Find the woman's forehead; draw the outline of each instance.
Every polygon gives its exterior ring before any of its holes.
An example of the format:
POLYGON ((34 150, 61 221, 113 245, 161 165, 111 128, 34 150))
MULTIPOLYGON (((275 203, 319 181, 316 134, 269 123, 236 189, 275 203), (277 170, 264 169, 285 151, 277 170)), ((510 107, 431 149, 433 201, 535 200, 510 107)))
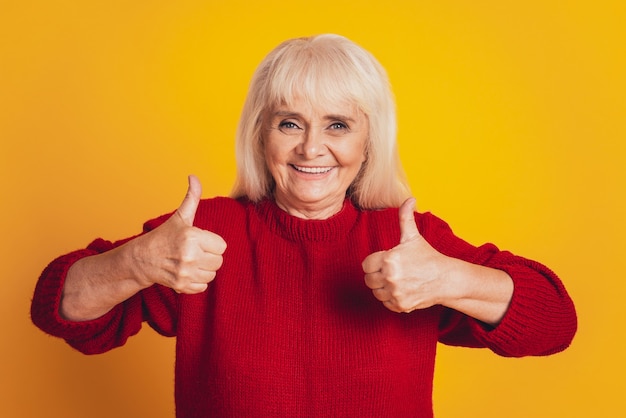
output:
POLYGON ((317 100, 308 96, 298 95, 289 99, 285 98, 279 102, 270 107, 270 114, 300 114, 305 115, 309 114, 324 115, 343 115, 347 117, 356 118, 365 114, 355 100, 351 98, 336 98, 324 100, 317 100))

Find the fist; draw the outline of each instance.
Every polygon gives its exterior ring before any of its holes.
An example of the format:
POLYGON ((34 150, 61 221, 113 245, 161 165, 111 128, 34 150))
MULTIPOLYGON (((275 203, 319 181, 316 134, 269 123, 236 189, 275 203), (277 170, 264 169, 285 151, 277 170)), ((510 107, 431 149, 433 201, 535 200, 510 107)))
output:
POLYGON ((415 222, 414 211, 415 199, 409 198, 402 205, 399 210, 399 219, 401 235, 399 244, 391 249, 370 254, 362 263, 365 283, 372 291, 374 297, 380 301, 391 311, 408 313, 416 309, 423 309, 440 303, 441 285, 447 261, 447 257, 435 250, 421 235, 415 222))
POLYGON ((135 240, 134 262, 137 267, 137 275, 144 284, 150 284, 157 283, 173 289, 178 293, 193 294, 205 291, 221 266, 223 261, 222 256, 227 246, 225 241, 217 234, 193 226, 197 208, 201 197, 201 184, 195 176, 189 176, 188 191, 181 205, 169 219, 157 228, 135 240))

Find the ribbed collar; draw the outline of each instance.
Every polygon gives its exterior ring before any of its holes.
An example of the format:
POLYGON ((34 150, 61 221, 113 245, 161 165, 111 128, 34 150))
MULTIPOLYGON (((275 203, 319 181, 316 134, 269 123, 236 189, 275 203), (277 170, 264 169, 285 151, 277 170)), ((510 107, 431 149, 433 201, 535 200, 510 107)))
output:
POLYGON ((334 241, 346 237, 348 233, 354 226, 358 216, 358 211, 353 205, 349 198, 345 200, 341 211, 329 218, 322 220, 309 220, 296 217, 289 214, 276 205, 274 199, 267 199, 260 202, 257 206, 257 213, 270 230, 292 241, 334 241))

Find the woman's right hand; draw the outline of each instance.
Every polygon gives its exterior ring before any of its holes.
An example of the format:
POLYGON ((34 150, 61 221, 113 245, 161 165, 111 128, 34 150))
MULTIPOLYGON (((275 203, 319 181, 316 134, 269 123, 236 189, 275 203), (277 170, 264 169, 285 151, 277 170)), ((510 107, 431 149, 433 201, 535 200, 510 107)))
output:
POLYGON ((179 208, 168 220, 153 230, 109 251, 83 258, 75 262, 69 269, 66 276, 59 309, 61 316, 71 321, 83 321, 98 318, 106 313, 118 304, 126 300, 141 290, 157 283, 170 288, 179 293, 194 294, 205 291, 223 262, 222 256, 226 248, 226 243, 219 235, 193 226, 194 219, 201 195, 201 184, 195 176, 190 176, 188 192, 179 208))
POLYGON ((222 237, 214 233, 193 226, 195 215, 201 196, 201 184, 197 177, 189 175, 189 185, 187 193, 181 205, 171 217, 160 226, 128 243, 129 245, 130 264, 136 280, 144 287, 157 283, 170 288, 179 293, 194 294, 205 291, 211 281, 215 278, 217 270, 221 267, 223 260, 222 256, 228 246, 222 237))

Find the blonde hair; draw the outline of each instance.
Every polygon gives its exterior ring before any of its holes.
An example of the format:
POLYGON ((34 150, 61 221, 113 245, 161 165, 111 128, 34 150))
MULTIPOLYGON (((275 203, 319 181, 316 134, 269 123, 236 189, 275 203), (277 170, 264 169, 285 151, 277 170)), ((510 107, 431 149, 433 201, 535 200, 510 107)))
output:
POLYGON ((343 103, 347 101, 353 103, 366 115, 369 122, 369 132, 366 161, 346 193, 358 208, 373 209, 398 206, 411 194, 397 152, 395 105, 394 99, 385 70, 370 53, 346 38, 331 33, 310 37, 293 39, 283 42, 267 55, 254 73, 240 119, 236 139, 237 178, 231 196, 236 198, 244 196, 255 202, 273 194, 274 181, 265 163, 262 135, 265 114, 278 105, 291 103, 296 97, 303 97, 313 104, 343 103))

